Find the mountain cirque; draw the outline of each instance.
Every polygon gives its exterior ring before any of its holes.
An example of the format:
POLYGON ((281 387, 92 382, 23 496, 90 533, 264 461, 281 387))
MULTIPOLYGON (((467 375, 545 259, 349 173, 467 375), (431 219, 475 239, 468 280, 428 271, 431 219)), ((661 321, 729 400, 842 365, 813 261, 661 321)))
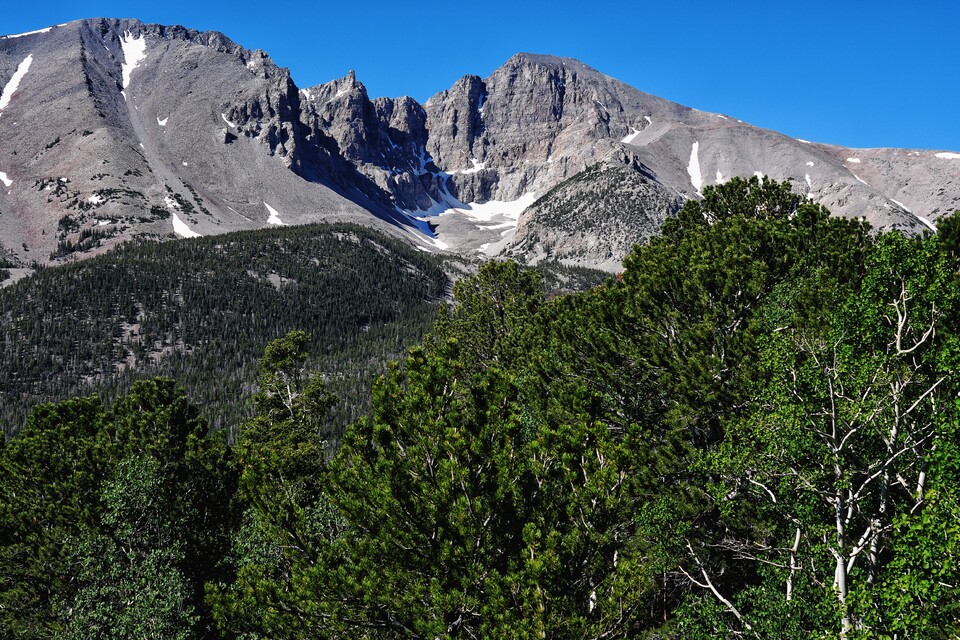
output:
POLYGON ((215 234, 240 229, 321 221, 352 221, 392 231, 427 251, 447 250, 469 255, 510 255, 531 262, 546 259, 616 270, 631 245, 655 233, 664 219, 707 186, 737 176, 765 175, 785 181, 842 216, 864 217, 877 227, 919 232, 960 207, 960 153, 893 149, 851 149, 793 139, 726 116, 702 112, 646 94, 577 62, 549 56, 518 54, 485 79, 467 75, 422 105, 409 97, 371 99, 354 74, 303 90, 263 52, 246 50, 221 34, 122 20, 91 19, 0 40, 0 241, 10 263, 52 263, 103 251, 130 237, 168 237, 215 234))

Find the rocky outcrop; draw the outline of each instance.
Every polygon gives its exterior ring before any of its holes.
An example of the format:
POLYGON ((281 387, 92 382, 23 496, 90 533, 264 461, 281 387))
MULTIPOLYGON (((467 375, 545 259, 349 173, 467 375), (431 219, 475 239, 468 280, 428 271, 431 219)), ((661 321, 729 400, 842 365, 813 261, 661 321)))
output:
POLYGON ((302 91, 304 106, 301 118, 308 130, 308 140, 331 155, 332 159, 317 158, 317 165, 323 167, 315 177, 341 183, 347 188, 355 188, 390 207, 411 208, 429 207, 436 190, 431 180, 421 178, 428 173, 424 167, 424 148, 427 142, 426 115, 422 107, 412 98, 404 97, 395 99, 381 98, 371 102, 364 86, 351 71, 346 77, 302 91), (335 161, 346 160, 358 175, 353 176, 335 161))
POLYGON ((618 153, 607 160, 592 166, 550 190, 525 211, 511 242, 504 249, 502 254, 532 265, 547 260, 574 266, 585 266, 613 271, 619 270, 623 259, 635 244, 641 244, 656 235, 667 217, 675 214, 682 203, 682 198, 662 185, 648 167, 628 153, 618 153))

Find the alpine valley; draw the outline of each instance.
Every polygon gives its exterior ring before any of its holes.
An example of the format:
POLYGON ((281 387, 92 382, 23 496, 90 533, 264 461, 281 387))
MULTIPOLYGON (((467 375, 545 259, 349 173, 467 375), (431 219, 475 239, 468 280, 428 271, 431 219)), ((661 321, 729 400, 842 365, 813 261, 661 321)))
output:
POLYGON ((0 39, 0 243, 0 462, 0 639, 349 640, 682 640, 707 638, 960 639, 960 195, 960 152, 848 148, 799 140, 647 95, 574 60, 519 53, 485 79, 468 75, 422 104, 410 98, 371 98, 354 75, 302 89, 263 52, 246 50, 218 33, 94 18, 0 39))
POLYGON ((473 256, 510 256, 532 265, 545 260, 617 271, 633 244, 649 238, 686 200, 699 198, 705 186, 756 175, 792 183, 794 190, 826 206, 835 215, 866 218, 875 228, 921 232, 960 207, 960 154, 937 150, 853 149, 795 139, 718 114, 703 112, 648 95, 574 60, 518 53, 485 79, 468 74, 421 105, 410 97, 371 99, 353 72, 323 85, 301 88, 262 51, 249 51, 219 33, 115 19, 90 19, 0 38, 0 243, 7 265, 21 269, 95 255, 135 237, 174 238, 315 222, 352 222, 401 237, 422 250, 473 256))

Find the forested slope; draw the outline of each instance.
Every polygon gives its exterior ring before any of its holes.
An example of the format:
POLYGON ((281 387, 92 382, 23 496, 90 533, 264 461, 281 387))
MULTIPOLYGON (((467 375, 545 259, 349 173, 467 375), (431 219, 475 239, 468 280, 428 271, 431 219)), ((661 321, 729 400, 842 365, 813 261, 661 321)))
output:
POLYGON ((311 332, 313 363, 341 398, 334 410, 343 425, 367 406, 372 375, 426 332, 450 286, 441 260, 370 230, 355 226, 308 225, 165 243, 150 242, 128 243, 114 252, 80 263, 42 270, 33 277, 0 291, 0 421, 9 433, 19 427, 31 404, 97 391, 111 398, 128 389, 133 379, 162 375, 174 377, 203 408, 213 427, 230 426, 249 413, 257 359, 269 341, 297 328, 311 332))

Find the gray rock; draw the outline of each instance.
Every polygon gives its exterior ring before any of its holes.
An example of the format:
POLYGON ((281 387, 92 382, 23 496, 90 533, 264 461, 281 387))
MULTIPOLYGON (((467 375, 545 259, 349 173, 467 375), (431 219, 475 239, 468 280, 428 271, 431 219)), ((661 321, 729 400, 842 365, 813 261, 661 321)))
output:
POLYGON ((41 34, 0 40, 0 88, 6 87, 15 70, 29 55, 33 61, 0 115, 0 168, 12 183, 0 191, 0 244, 14 252, 21 263, 57 261, 97 253, 131 237, 175 237, 174 215, 193 231, 204 235, 269 225, 270 204, 288 224, 328 219, 350 220, 383 226, 368 210, 321 183, 302 179, 306 132, 299 126, 300 98, 288 72, 275 66, 264 53, 245 50, 221 34, 144 24, 137 21, 96 19, 70 23, 41 34), (130 85, 124 88, 124 65, 135 52, 134 42, 145 45, 143 57, 128 75, 130 85))

